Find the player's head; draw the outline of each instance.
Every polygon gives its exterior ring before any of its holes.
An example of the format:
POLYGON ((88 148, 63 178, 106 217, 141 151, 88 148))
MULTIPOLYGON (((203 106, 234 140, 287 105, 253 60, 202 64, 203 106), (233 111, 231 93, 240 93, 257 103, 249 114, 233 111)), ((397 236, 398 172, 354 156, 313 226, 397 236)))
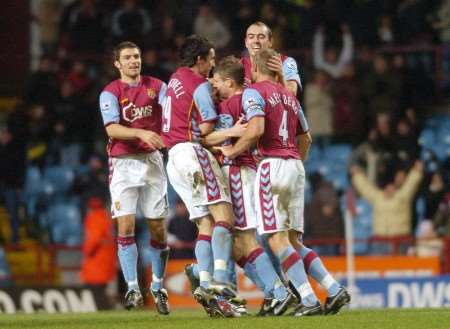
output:
POLYGON ((210 71, 215 63, 215 52, 212 44, 205 38, 195 35, 193 35, 186 38, 186 39, 181 46, 179 53, 180 61, 181 66, 186 66, 191 68, 195 68, 198 73, 206 77, 208 76, 210 71))
POLYGON ((259 21, 250 25, 247 29, 245 39, 245 45, 249 53, 252 57, 262 49, 272 48, 272 30, 264 23, 259 21))
POLYGON ((141 70, 141 51, 139 47, 133 42, 126 41, 120 43, 113 49, 114 63, 115 66, 119 71, 121 75, 121 78, 129 78, 133 79, 137 78, 140 74, 141 70))
POLYGON ((219 93, 222 98, 227 98, 233 95, 236 89, 241 89, 244 83, 245 75, 243 66, 240 61, 240 60, 233 56, 228 56, 223 58, 214 69, 214 75, 212 81, 211 80, 213 86, 219 93))
POLYGON ((269 68, 268 66, 268 62, 271 57, 280 55, 274 50, 272 49, 263 49, 259 51, 258 52, 255 56, 253 64, 253 74, 257 74, 254 77, 255 81, 258 75, 262 75, 271 77, 275 78, 277 77, 277 73, 269 68))

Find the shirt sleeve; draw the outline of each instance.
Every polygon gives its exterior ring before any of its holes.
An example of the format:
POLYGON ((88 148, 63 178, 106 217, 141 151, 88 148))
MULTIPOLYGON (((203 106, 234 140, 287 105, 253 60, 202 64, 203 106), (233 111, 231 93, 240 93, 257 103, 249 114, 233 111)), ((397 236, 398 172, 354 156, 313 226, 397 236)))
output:
POLYGON ((304 134, 308 132, 309 130, 309 126, 303 111, 302 107, 299 104, 299 110, 297 114, 298 119, 300 124, 299 125, 298 134, 304 134))
POLYGON ((211 121, 215 121, 218 117, 211 95, 212 92, 210 82, 204 82, 198 86, 195 90, 193 94, 193 98, 196 105, 200 113, 201 117, 201 123, 211 121))
POLYGON ((242 98, 242 104, 244 113, 247 121, 250 121, 253 117, 260 116, 265 116, 264 107, 265 109, 265 102, 263 98, 260 93, 256 89, 248 88, 244 90, 242 98))
POLYGON ((229 114, 219 114, 218 118, 217 122, 216 120, 215 130, 221 130, 231 128, 233 125, 233 117, 229 114))
POLYGON ((160 89, 158 97, 158 103, 162 106, 164 106, 164 102, 166 97, 167 88, 167 84, 163 82, 160 89))
POLYGON ((284 79, 287 81, 293 80, 297 82, 300 88, 302 88, 302 85, 298 70, 298 67, 296 61, 291 57, 287 57, 283 62, 282 66, 284 79))
POLYGON ((110 92, 104 90, 100 95, 99 99, 99 103, 104 125, 106 126, 112 123, 120 123, 120 109, 118 100, 116 96, 110 92))

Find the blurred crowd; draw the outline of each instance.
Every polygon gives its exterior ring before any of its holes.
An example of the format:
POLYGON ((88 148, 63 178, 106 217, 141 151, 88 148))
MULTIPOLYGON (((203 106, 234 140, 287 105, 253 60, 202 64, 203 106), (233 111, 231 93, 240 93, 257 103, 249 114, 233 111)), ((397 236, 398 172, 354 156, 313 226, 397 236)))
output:
MULTIPOLYGON (((363 199, 372 207, 368 233, 359 237, 380 238, 424 237, 427 241, 450 235, 449 153, 450 137, 449 114, 432 121, 435 107, 445 102, 450 94, 450 0, 369 0, 203 1, 78 0, 74 1, 41 0, 32 19, 39 32, 40 55, 37 66, 25 82, 21 100, 0 130, 1 174, 1 190, 11 223, 12 235, 6 242, 20 243, 19 224, 27 228, 26 234, 49 244, 60 241, 53 231, 49 233, 49 213, 54 203, 72 204, 79 208, 80 218, 88 216, 93 204, 108 209, 108 168, 105 148, 106 138, 97 106, 98 95, 105 84, 116 77, 109 50, 119 41, 132 40, 142 47, 143 72, 166 81, 176 66, 177 48, 186 36, 195 33, 205 36, 216 46, 219 55, 243 53, 245 30, 250 23, 260 19, 272 28, 274 48, 296 58, 304 87, 299 95, 311 127, 314 143, 311 159, 306 162, 308 181, 306 212, 306 237, 321 246, 320 239, 340 239, 344 237, 343 220, 346 211, 363 199), (339 170, 342 180, 337 184, 330 169, 316 161, 314 155, 328 153, 337 145, 345 145, 350 151, 339 170), (72 175, 65 187, 59 190, 50 184, 53 168, 70 168, 72 175), (436 142, 428 143, 426 131, 431 130, 436 142), (31 183, 34 171, 39 189, 31 183), (442 135, 434 134, 439 127, 442 135)), ((181 257, 191 257, 195 228, 184 229, 188 223, 186 210, 171 192, 172 213, 169 223, 170 241, 181 257)), ((321 250, 329 255, 343 252, 338 242, 321 250)), ((385 252, 379 248, 368 248, 361 253, 385 252)), ((417 244, 404 252, 419 253, 417 244)), ((431 252, 439 254, 443 249, 434 245, 431 252)), ((353 216, 358 217, 357 206, 353 216)))

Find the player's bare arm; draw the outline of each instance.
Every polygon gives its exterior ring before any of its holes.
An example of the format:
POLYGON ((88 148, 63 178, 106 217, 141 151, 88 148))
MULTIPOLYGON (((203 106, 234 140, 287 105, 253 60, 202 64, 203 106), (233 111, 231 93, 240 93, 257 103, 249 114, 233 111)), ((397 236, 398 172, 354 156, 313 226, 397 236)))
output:
POLYGON ((119 124, 114 123, 106 126, 106 131, 109 137, 111 138, 125 140, 139 139, 150 146, 159 149, 164 147, 164 144, 160 136, 153 131, 135 128, 129 128, 119 124))
POLYGON ((264 131, 264 117, 253 117, 248 124, 247 129, 243 135, 232 147, 221 147, 217 148, 228 158, 233 159, 249 149, 251 146, 255 145, 259 138, 263 135, 264 131))
POLYGON ((249 124, 243 122, 244 118, 240 118, 231 128, 215 131, 209 134, 202 138, 201 142, 206 146, 213 146, 221 144, 231 138, 240 137, 244 134, 249 124))
POLYGON ((297 138, 297 145, 298 151, 302 160, 303 161, 307 160, 308 155, 310 147, 312 143, 312 139, 311 135, 308 131, 307 133, 299 135, 297 138))

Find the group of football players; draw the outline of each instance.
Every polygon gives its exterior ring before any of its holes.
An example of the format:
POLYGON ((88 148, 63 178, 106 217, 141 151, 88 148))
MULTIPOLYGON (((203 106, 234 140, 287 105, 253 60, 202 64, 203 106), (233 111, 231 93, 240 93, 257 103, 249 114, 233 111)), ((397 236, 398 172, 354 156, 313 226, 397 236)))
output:
POLYGON ((160 314, 169 314, 168 294, 163 285, 164 272, 169 255, 164 219, 167 215, 167 178, 188 209, 190 218, 198 226, 198 236, 195 247, 196 264, 187 265, 185 272, 191 283, 193 296, 210 316, 238 317, 247 314, 245 302, 239 295, 233 279, 235 264, 243 268, 244 272, 265 295, 258 315, 281 315, 291 308, 294 316, 334 314, 350 301, 350 295, 329 273, 316 253, 302 244, 305 173, 303 165, 312 140, 302 108, 296 96, 301 87, 296 60, 273 51, 271 29, 262 22, 255 22, 248 27, 245 38, 247 55, 239 59, 231 55, 216 61, 214 46, 204 38, 194 35, 186 38, 179 51, 179 66, 167 84, 153 77, 141 75, 141 53, 138 46, 130 42, 122 42, 114 50, 114 63, 121 77, 107 85, 100 95, 100 109, 109 139, 111 210, 117 221, 118 256, 128 290, 125 296, 125 307, 129 309, 144 304, 137 277, 138 254, 134 236, 135 216, 138 207, 147 220, 151 235, 150 254, 153 275, 149 291, 160 314), (327 292, 328 297, 322 306, 308 281, 308 275, 319 283, 327 292), (165 171, 161 151, 167 149, 168 159, 165 171))

